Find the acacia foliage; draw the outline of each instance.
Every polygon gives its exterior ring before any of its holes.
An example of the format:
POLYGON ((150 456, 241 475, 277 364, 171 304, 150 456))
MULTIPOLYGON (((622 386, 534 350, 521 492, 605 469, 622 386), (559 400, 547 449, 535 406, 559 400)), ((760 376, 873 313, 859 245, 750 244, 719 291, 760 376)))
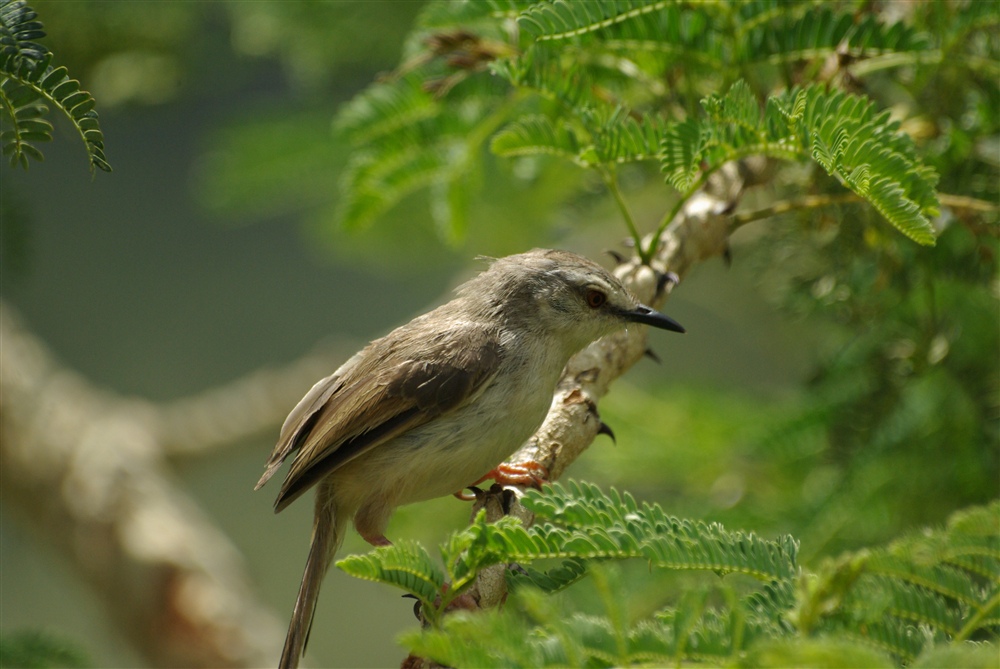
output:
POLYGON ((52 140, 53 125, 45 118, 50 104, 66 116, 83 141, 91 168, 112 171, 104 153, 104 140, 93 98, 87 91, 81 89, 80 82, 70 76, 66 68, 53 66, 53 55, 47 48, 35 41, 46 35, 35 11, 23 0, 0 0, 0 121, 5 126, 0 134, 3 155, 8 156, 11 165, 28 169, 29 159, 41 161, 44 157, 36 144, 52 140))
POLYGON ((405 641, 416 654, 453 667, 628 666, 697 662, 711 665, 792 666, 823 656, 828 667, 919 665, 946 656, 966 665, 996 666, 996 640, 1000 624, 1000 502, 955 513, 944 528, 909 534, 885 546, 852 552, 825 561, 813 572, 797 564, 798 542, 787 535, 771 540, 711 523, 679 519, 666 514, 660 506, 637 502, 631 495, 572 481, 528 492, 522 502, 536 515, 531 528, 512 518, 486 524, 483 514, 440 546, 440 563, 418 544, 404 543, 341 559, 337 566, 355 576, 399 587, 416 597, 432 629, 405 635, 405 641), (649 615, 637 616, 629 611, 634 597, 615 565, 630 560, 641 560, 652 571, 713 573, 719 577, 673 598, 667 590, 658 597, 667 603, 649 615), (497 564, 517 564, 506 573, 514 596, 502 611, 443 615, 468 588, 482 569, 497 564), (552 595, 590 578, 601 602, 598 612, 565 611, 565 602, 552 595), (734 582, 731 575, 742 575, 757 585, 734 582))
MULTIPOLYGON (((488 148, 501 157, 557 156, 595 173, 615 192, 620 166, 643 161, 659 167, 676 193, 663 192, 665 201, 687 200, 725 162, 756 155, 814 165, 874 207, 890 224, 921 244, 934 244, 935 234, 930 221, 940 211, 935 189, 938 176, 887 109, 866 95, 858 79, 881 71, 941 61, 940 42, 904 20, 888 21, 849 4, 756 2, 691 3, 649 0, 592 2, 488 0, 481 2, 431 2, 420 15, 400 69, 357 96, 338 116, 338 127, 355 148, 342 182, 340 219, 349 226, 364 226, 414 191, 427 188, 442 236, 454 242, 463 239, 468 221, 469 194, 488 148)), ((624 205, 621 211, 637 244, 641 235, 624 205)), ((662 232, 680 205, 667 206, 657 232, 662 232)), ((991 21, 989 10, 977 9, 982 25, 991 21)), ((653 247, 638 247, 646 260, 653 247)))

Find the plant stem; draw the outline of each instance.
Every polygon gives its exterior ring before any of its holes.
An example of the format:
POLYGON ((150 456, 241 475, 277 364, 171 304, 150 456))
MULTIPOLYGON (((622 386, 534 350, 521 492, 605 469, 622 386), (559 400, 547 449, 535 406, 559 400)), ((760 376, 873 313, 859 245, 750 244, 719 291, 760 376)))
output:
POLYGON ((942 193, 938 193, 938 199, 941 204, 957 209, 963 209, 982 212, 992 212, 1000 209, 997 204, 984 200, 965 196, 942 193))
POLYGON ((976 612, 959 632, 952 638, 952 643, 956 644, 967 640, 971 635, 977 629, 979 624, 985 616, 993 611, 1000 601, 1000 592, 998 592, 982 606, 977 608, 976 612))
MULTIPOLYGON (((660 222, 650 242, 649 246, 644 253, 640 251, 641 258, 652 258, 656 251, 660 239, 667 227, 676 217, 686 203, 705 183, 710 175, 714 170, 704 172, 695 183, 682 195, 671 209, 660 222)), ((644 259, 645 264, 649 263, 644 259)))
POLYGON ((634 241, 636 249, 643 264, 648 264, 650 256, 648 250, 644 253, 641 243, 641 238, 638 232, 634 219, 618 185, 615 174, 609 169, 600 168, 600 173, 608 189, 613 196, 624 218, 630 234, 634 241))
MULTIPOLYGON (((864 199, 859 195, 851 193, 824 195, 810 195, 788 200, 780 201, 768 207, 754 211, 735 214, 732 219, 732 231, 746 224, 796 210, 822 207, 841 204, 863 203, 864 199)), ((987 201, 969 197, 942 193, 938 193, 939 203, 957 209, 963 209, 981 212, 991 212, 1000 209, 997 205, 987 201)))
POLYGON ((844 193, 833 195, 810 195, 795 199, 780 201, 768 207, 754 211, 737 214, 733 216, 732 230, 737 229, 748 223, 796 210, 823 207, 838 204, 859 203, 863 201, 861 197, 853 193, 844 193))

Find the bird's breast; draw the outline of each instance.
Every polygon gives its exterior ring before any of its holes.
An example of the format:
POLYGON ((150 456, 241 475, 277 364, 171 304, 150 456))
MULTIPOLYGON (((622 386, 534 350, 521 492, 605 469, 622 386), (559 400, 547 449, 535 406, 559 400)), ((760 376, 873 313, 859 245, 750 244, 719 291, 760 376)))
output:
POLYGON ((554 389, 565 363, 565 359, 548 360, 543 356, 507 356, 493 379, 470 401, 358 457, 333 474, 335 486, 344 497, 355 499, 346 506, 359 505, 372 496, 383 495, 395 506, 452 494, 472 484, 505 460, 535 432, 545 418, 551 404, 554 389))

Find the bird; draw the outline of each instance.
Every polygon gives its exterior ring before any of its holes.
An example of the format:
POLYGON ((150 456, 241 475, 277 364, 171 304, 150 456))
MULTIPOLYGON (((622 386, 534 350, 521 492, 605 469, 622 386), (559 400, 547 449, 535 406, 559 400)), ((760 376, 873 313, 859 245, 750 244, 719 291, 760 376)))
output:
POLYGON ((311 544, 279 664, 280 669, 296 668, 308 638, 322 580, 344 538, 348 521, 371 546, 390 545, 384 531, 396 507, 451 494, 490 477, 504 483, 501 464, 535 432, 547 415, 558 380, 569 358, 593 341, 635 323, 683 333, 681 324, 641 303, 615 276, 593 261, 565 250, 538 249, 492 260, 485 270, 456 289, 457 297, 366 345, 332 374, 318 381, 290 412, 255 490, 265 485, 291 456, 291 463, 273 507, 279 513, 313 486, 316 490, 311 544))

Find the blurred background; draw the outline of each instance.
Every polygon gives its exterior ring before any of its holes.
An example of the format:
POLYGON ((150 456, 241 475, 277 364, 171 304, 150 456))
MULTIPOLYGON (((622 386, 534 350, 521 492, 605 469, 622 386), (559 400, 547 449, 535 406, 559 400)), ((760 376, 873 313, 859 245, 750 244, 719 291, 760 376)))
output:
MULTIPOLYGON (((421 2, 139 3, 35 0, 49 47, 96 98, 113 173, 90 176, 79 137, 56 117, 56 139, 28 172, 2 167, 2 299, 60 363, 103 392, 165 407, 314 355, 326 362, 283 396, 282 417, 309 386, 366 342, 447 298, 452 288, 480 267, 476 255, 499 256, 541 246, 564 247, 600 260, 605 249, 623 250, 624 229, 599 183, 589 184, 575 168, 556 164, 493 166, 475 201, 464 240, 442 243, 425 199, 414 195, 364 230, 345 230, 335 226, 338 180, 349 151, 331 129, 337 107, 396 64, 421 2)), ((789 532, 801 540, 803 565, 849 548, 886 541, 907 530, 941 522, 955 509, 997 497, 998 296, 995 227, 986 232, 953 220, 934 249, 919 248, 857 208, 829 212, 806 230, 793 218, 749 224, 733 238, 731 267, 717 259, 696 268, 663 309, 688 329, 686 337, 652 334, 652 346, 663 362, 643 361, 616 385, 600 409, 618 443, 600 437, 568 475, 629 490, 679 516, 704 518, 768 536, 789 532), (845 216, 866 225, 834 225, 845 216)), ((280 425, 280 418, 251 435, 194 454, 172 453, 169 475, 238 549, 251 583, 282 625, 291 609, 308 546, 312 505, 302 501, 276 517, 270 509, 277 487, 252 492, 280 425)), ((93 666, 130 667, 150 664, 106 612, 113 604, 15 503, 0 508, 0 624, 4 633, 41 629, 80 649, 93 666)), ((403 658, 393 636, 415 623, 409 599, 333 570, 325 581, 307 658, 311 666, 394 667, 403 658)), ((997 202, 995 98, 944 94, 938 114, 966 120, 948 127, 949 143, 932 151, 940 170, 971 160, 978 183, 957 175, 941 187, 997 202)), ((399 510, 387 534, 435 545, 468 519, 469 506, 451 498, 399 510)), ((650 226, 662 216, 665 185, 637 171, 626 184, 638 219, 650 226)), ((343 553, 368 550, 353 534, 343 553)))

